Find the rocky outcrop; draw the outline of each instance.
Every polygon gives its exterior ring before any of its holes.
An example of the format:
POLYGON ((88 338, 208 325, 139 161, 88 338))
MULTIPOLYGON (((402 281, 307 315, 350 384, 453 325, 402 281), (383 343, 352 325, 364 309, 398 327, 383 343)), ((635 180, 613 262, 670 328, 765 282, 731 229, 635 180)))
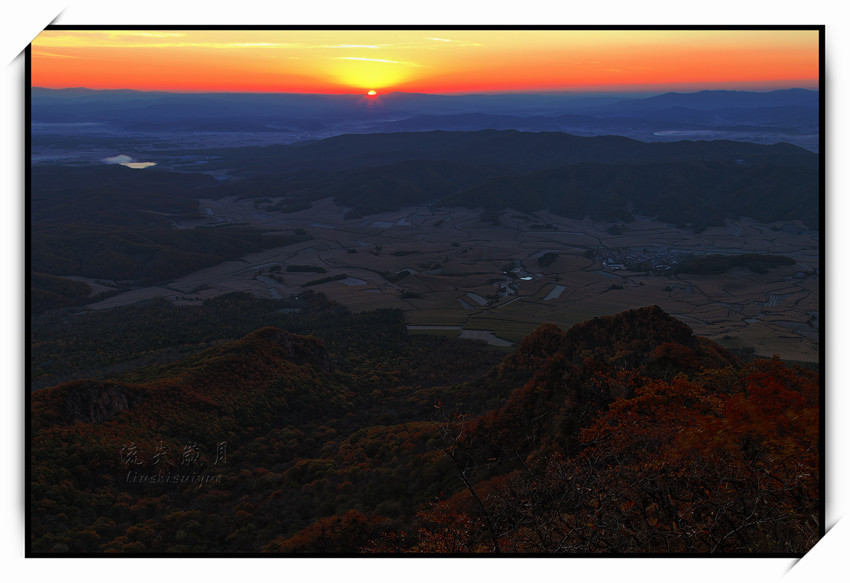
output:
POLYGON ((83 422, 88 423, 100 423, 112 418, 121 411, 130 409, 143 399, 143 394, 140 390, 127 386, 113 383, 85 380, 66 384, 63 388, 65 393, 62 419, 69 423, 83 422))

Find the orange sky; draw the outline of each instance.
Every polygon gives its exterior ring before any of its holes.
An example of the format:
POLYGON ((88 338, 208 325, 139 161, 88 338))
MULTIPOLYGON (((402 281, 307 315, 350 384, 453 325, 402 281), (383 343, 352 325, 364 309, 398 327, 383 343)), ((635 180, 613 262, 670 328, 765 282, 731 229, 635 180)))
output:
POLYGON ((42 32, 32 43, 31 82, 37 87, 234 92, 361 93, 369 90, 437 93, 563 91, 657 91, 715 89, 765 90, 794 87, 818 87, 818 32, 814 30, 632 30, 610 31, 588 30, 257 30, 253 31, 153 30, 96 31, 50 30, 42 32))

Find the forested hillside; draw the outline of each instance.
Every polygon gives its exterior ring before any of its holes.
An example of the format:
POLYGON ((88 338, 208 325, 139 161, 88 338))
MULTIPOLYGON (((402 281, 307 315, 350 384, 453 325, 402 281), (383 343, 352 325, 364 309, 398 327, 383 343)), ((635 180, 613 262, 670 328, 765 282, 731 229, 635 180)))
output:
MULTIPOLYGON (((787 366, 777 359, 744 363, 654 306, 580 323, 566 331, 544 324, 508 355, 474 342, 431 336, 407 336, 399 312, 388 310, 353 315, 312 293, 298 305, 233 295, 215 309, 189 308, 198 327, 177 338, 165 323, 180 310, 159 304, 132 308, 162 313, 114 362, 131 363, 155 344, 184 348, 185 356, 97 378, 73 380, 34 392, 31 397, 31 550, 36 553, 312 553, 327 554, 394 553, 738 553, 801 554, 816 543, 819 531, 819 383, 816 373, 787 366), (263 307, 279 316, 257 326, 238 317, 263 307)), ((46 367, 62 345, 81 356, 104 324, 90 314, 72 337, 44 328, 33 354, 46 367)))
POLYGON ((486 130, 473 132, 405 132, 382 134, 343 135, 313 142, 277 146, 208 150, 195 153, 216 159, 210 166, 229 169, 244 180, 210 188, 210 198, 251 195, 257 192, 283 198, 292 209, 301 210, 317 199, 331 196, 342 206, 351 207, 348 217, 355 218, 408 205, 429 204, 439 207, 476 206, 499 210, 508 207, 528 213, 546 209, 566 217, 616 221, 633 219, 633 212, 677 225, 694 224, 697 228, 723 223, 723 219, 745 216, 766 222, 796 218, 812 229, 818 229, 819 155, 788 144, 763 145, 726 141, 682 141, 670 143, 646 143, 618 136, 581 137, 559 132, 529 132, 486 130))

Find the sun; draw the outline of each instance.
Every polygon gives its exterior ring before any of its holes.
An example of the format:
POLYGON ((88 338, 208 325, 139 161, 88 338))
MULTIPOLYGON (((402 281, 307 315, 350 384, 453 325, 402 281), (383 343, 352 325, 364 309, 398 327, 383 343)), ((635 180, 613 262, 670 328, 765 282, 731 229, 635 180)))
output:
POLYGON ((373 98, 377 96, 377 94, 376 90, 372 89, 367 92, 368 97, 373 98))

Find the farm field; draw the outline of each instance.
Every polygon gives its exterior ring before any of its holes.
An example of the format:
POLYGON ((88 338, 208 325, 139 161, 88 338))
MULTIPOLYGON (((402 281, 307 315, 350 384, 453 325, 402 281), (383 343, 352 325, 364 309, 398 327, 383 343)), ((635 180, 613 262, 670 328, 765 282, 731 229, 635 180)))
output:
POLYGON ((177 224, 178 228, 245 223, 265 231, 304 231, 311 240, 256 253, 187 275, 165 285, 131 290, 88 306, 92 309, 103 309, 160 296, 177 304, 188 304, 233 291, 245 291, 261 297, 288 297, 312 288, 356 312, 384 308, 402 309, 411 332, 481 338, 495 345, 514 344, 542 323, 551 322, 564 328, 596 316, 610 315, 632 307, 656 304, 703 335, 725 346, 761 355, 813 362, 819 359, 819 235, 793 223, 762 224, 744 219, 696 232, 647 219, 621 224, 568 219, 544 212, 530 216, 507 209, 495 217, 479 209, 410 207, 357 219, 345 219, 346 209, 325 198, 306 210, 288 214, 260 212, 252 199, 230 199, 200 201, 198 218, 177 224), (795 264, 772 268, 761 274, 739 267, 718 275, 666 274, 632 271, 594 258, 594 254, 636 253, 667 258, 674 252, 701 254, 782 254, 794 260, 795 264), (287 271, 287 266, 308 266, 316 271, 287 271), (548 255, 550 261, 545 265, 537 261, 548 255))

